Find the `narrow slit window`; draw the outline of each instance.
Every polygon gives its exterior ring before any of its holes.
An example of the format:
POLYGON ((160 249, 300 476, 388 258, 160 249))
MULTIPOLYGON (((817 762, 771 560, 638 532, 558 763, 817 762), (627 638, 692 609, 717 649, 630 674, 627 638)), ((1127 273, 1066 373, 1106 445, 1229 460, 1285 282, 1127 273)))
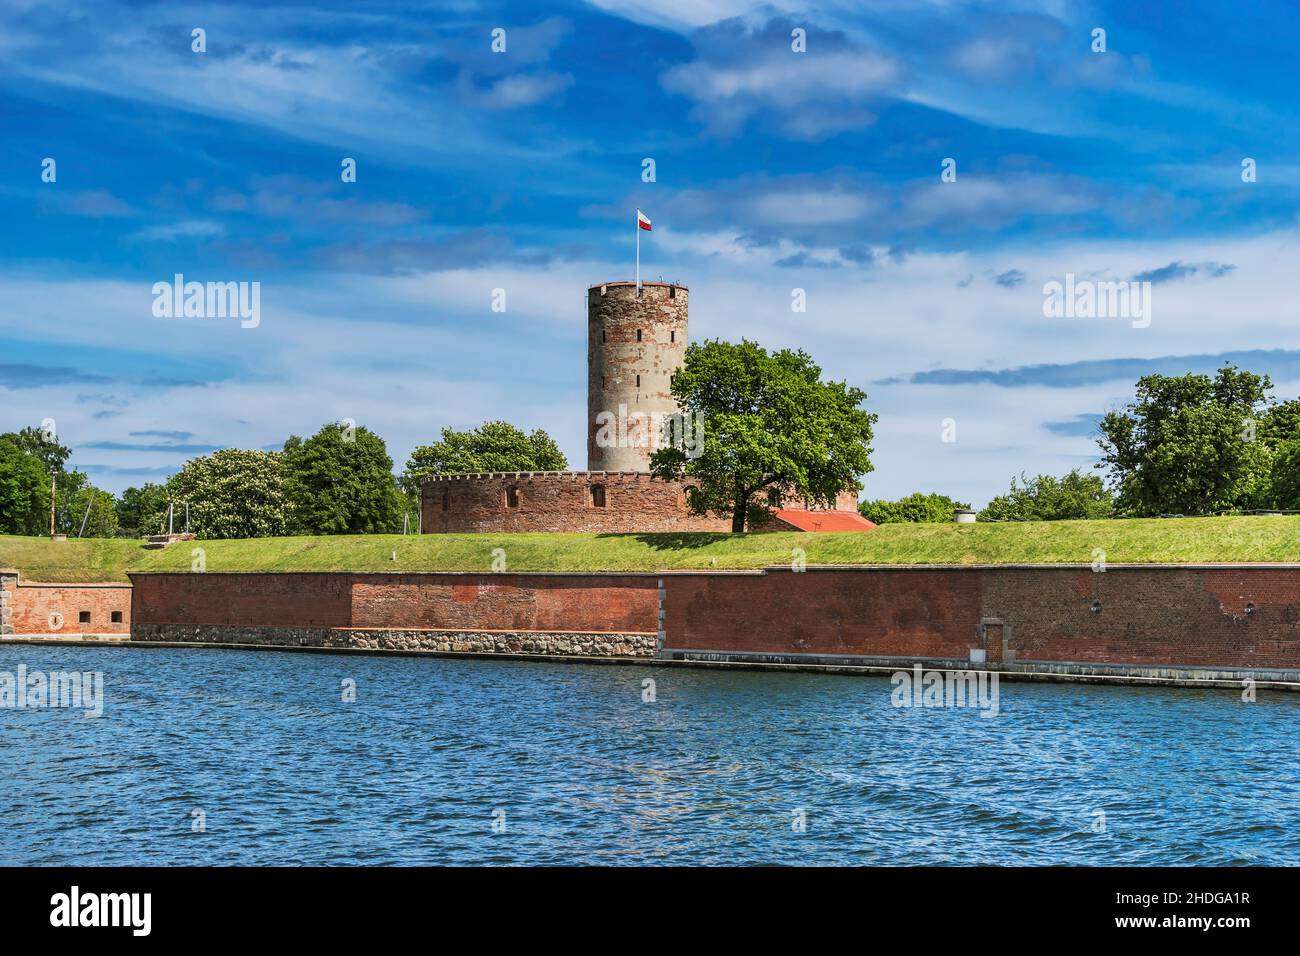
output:
POLYGON ((642 330, 637 328, 636 333, 636 341, 641 343, 642 339, 642 330))
POLYGON ((673 331, 670 331, 670 343, 675 343, 675 330, 671 330, 673 331))
POLYGON ((641 376, 638 374, 636 377, 636 386, 640 388, 641 382, 641 376))

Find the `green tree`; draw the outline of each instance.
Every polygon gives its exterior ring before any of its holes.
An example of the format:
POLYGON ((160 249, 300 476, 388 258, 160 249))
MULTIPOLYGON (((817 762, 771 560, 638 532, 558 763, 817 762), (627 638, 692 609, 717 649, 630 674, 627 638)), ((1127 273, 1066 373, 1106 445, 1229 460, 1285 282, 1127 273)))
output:
POLYGON ((40 458, 23 450, 6 437, 0 435, 0 534, 39 535, 48 530, 49 476, 40 458))
POLYGON ((441 431, 441 439, 433 444, 416 447, 406 465, 400 482, 403 492, 418 500, 420 479, 428 475, 528 471, 560 471, 568 468, 568 462, 556 443, 545 431, 538 429, 529 434, 504 421, 489 421, 472 430, 460 431, 445 426, 441 431))
POLYGON ((1017 520, 1042 521, 1080 519, 1097 519, 1109 517, 1114 507, 1113 496, 1100 475, 1085 473, 1076 468, 1060 479, 1050 475, 1040 475, 1027 479, 1022 473, 1019 485, 1013 477, 1009 493, 992 499, 979 515, 981 520, 1017 520))
POLYGON ((1280 411, 1275 421, 1266 396, 1272 386, 1269 378, 1226 366, 1213 379, 1199 373, 1180 376, 1148 375, 1138 380, 1135 400, 1120 411, 1109 412, 1100 424, 1102 461, 1109 471, 1119 513, 1132 516, 1168 514, 1202 515, 1228 509, 1256 507, 1267 497, 1275 429, 1285 427, 1289 412, 1280 411))
POLYGON ((70 447, 59 444, 55 437, 38 428, 29 426, 16 433, 7 433, 0 435, 0 439, 7 440, 20 450, 33 455, 41 460, 48 474, 63 473, 65 464, 71 453, 70 447))
POLYGON ((109 492, 85 483, 67 501, 68 523, 59 529, 70 535, 92 538, 103 538, 116 536, 119 527, 114 496, 109 492))
POLYGON ((168 505, 167 489, 163 484, 147 483, 141 488, 129 487, 123 491, 117 504, 117 520, 121 529, 132 536, 141 537, 159 533, 162 528, 161 522, 168 505))
POLYGON ((287 488, 292 511, 291 530, 297 534, 390 533, 400 530, 404 504, 392 471, 392 462, 382 439, 364 427, 328 424, 306 441, 289 440, 283 453, 286 468, 287 488))
POLYGON ((227 449, 187 461, 180 471, 168 480, 166 488, 167 499, 175 506, 176 530, 181 530, 186 504, 189 508, 190 530, 200 538, 211 539, 268 537, 286 534, 288 501, 286 497, 284 464, 279 453, 249 450, 227 449))
POLYGON ((969 509, 970 505, 941 494, 916 492, 896 501, 878 500, 864 501, 859 504, 859 510, 863 517, 877 524, 907 522, 932 523, 953 521, 955 509, 969 509))
MULTIPOLYGON (((687 498, 693 513, 731 517, 733 532, 744 531, 746 524, 767 519, 783 498, 800 498, 830 508, 841 491, 860 488, 859 477, 873 470, 869 457, 875 415, 860 409, 866 393, 845 383, 821 382, 821 369, 802 351, 784 350, 770 354, 751 340, 736 344, 715 340, 688 346, 683 366, 672 376, 671 391, 687 422, 702 422, 703 441, 688 454, 684 439, 654 452, 651 461, 652 472, 662 479, 696 478, 700 487, 687 498)), ((692 431, 684 427, 682 439, 692 431)))

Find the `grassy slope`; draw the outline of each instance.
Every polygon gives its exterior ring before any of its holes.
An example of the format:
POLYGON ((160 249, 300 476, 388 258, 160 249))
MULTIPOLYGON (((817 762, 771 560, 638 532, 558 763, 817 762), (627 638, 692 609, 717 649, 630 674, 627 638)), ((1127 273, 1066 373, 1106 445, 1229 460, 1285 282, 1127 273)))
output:
POLYGON ((753 568, 790 562, 793 547, 805 549, 808 564, 1091 563, 1094 548, 1104 548, 1109 563, 1141 562, 1300 561, 1300 516, 1282 516, 988 524, 885 525, 867 534, 803 534, 799 533, 594 535, 587 534, 372 536, 309 537, 180 543, 159 551, 145 551, 137 541, 124 539, 74 540, 56 544, 45 539, 0 536, 0 567, 17 567, 27 581, 124 581, 128 570, 190 570, 192 547, 203 546, 209 571, 274 570, 356 570, 361 571, 490 570, 493 548, 505 548, 509 570, 643 570, 705 568, 753 568))

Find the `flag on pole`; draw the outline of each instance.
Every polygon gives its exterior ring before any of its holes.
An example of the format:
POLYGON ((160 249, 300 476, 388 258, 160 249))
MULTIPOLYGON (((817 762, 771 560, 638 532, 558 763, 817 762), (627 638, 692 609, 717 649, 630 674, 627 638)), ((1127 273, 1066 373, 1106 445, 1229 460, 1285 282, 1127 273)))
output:
POLYGON ((651 220, 640 211, 639 207, 636 211, 637 224, 636 239, 636 281, 637 295, 640 296, 641 285, 639 259, 640 235, 640 231, 652 231, 651 220))

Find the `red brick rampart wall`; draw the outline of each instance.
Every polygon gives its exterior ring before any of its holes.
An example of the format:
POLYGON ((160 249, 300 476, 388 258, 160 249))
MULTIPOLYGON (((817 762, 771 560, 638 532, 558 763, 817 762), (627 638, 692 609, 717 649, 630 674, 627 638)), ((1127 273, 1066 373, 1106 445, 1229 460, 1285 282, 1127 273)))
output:
POLYGON ((686 531, 730 531, 730 520, 689 514, 685 496, 689 482, 660 480, 639 472, 590 472, 576 471, 443 475, 426 478, 422 484, 422 530, 426 533, 592 532, 615 533, 686 531), (592 492, 594 486, 604 487, 604 507, 595 504, 592 492), (515 488, 517 506, 508 505, 510 488, 515 488))
POLYGON ((13 635, 36 634, 129 634, 131 615, 131 585, 121 583, 51 584, 22 581, 15 571, 0 572, 0 633, 13 635), (115 612, 122 618, 115 622, 112 618, 115 612), (81 620, 83 614, 89 616, 86 621, 81 620))
POLYGON ((878 568, 771 570, 763 574, 703 574, 666 577, 665 649, 777 655, 817 654, 868 657, 925 657, 967 660, 972 649, 985 649, 989 662, 1057 662, 1288 669, 1300 668, 1300 566, 1145 567, 1112 565, 1103 573, 1084 567, 878 568))
POLYGON ((969 660, 971 650, 984 650, 989 664, 1097 664, 1143 667, 1251 668, 1300 671, 1300 566, 1112 566, 1104 573, 1081 567, 811 568, 799 574, 785 567, 755 573, 575 574, 135 574, 133 619, 140 627, 164 625, 307 628, 652 634, 659 629, 659 582, 664 590, 664 653, 824 657, 969 660))
POLYGON ((193 574, 138 573, 131 576, 135 586, 135 621, 141 625, 216 625, 234 627, 349 628, 384 630, 419 629, 612 633, 654 632, 657 628, 658 584, 654 575, 480 574, 210 573, 193 574))

